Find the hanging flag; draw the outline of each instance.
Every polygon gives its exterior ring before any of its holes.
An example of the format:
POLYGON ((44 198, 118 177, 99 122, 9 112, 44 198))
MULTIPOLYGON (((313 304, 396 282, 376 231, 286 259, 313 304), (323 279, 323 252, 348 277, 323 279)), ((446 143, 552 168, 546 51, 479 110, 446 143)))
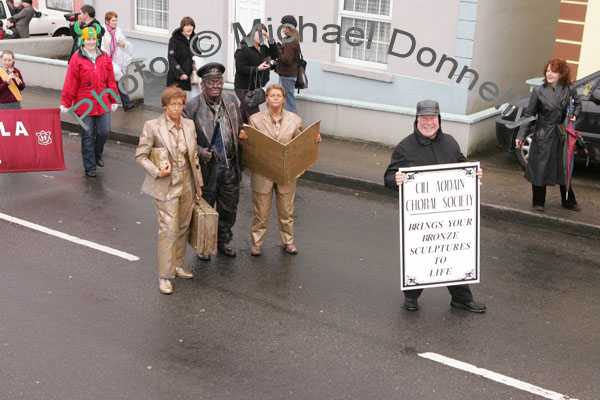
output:
POLYGON ((26 110, 0 110, 0 173, 61 170, 65 170, 62 142, 62 133, 59 109, 30 109, 26 110))

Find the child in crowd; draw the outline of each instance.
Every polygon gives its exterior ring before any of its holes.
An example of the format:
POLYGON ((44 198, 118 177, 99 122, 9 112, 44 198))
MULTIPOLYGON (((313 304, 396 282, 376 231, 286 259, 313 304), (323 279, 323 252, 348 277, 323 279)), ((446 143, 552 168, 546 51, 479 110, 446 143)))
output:
POLYGON ((20 38, 19 32, 16 28, 15 23, 16 23, 15 19, 12 17, 7 19, 6 23, 6 27, 4 30, 4 39, 16 39, 20 38))
POLYGON ((14 53, 10 50, 3 50, 1 57, 2 64, 0 67, 0 110, 7 110, 22 109, 21 105, 22 97, 20 91, 25 90, 25 84, 19 70, 14 67, 15 62, 14 57, 14 53))

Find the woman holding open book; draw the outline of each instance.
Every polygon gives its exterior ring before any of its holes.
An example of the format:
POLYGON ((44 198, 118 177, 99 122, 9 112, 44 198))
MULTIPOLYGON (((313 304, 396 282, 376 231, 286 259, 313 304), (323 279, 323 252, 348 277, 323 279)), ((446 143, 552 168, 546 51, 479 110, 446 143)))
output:
POLYGON ((161 101, 165 112, 156 119, 145 122, 136 151, 136 162, 146 171, 147 175, 141 189, 142 192, 154 197, 159 226, 158 243, 159 291, 164 294, 170 294, 174 291, 171 281, 175 276, 186 279, 192 278, 194 274, 183 268, 194 203, 201 196, 203 183, 196 142, 196 133, 193 121, 181 117, 186 100, 186 95, 183 90, 173 85, 165 89, 161 96, 161 101))
MULTIPOLYGON (((275 191, 280 235, 283 248, 290 254, 297 254, 298 250, 294 244, 293 218, 296 179, 285 185, 279 185, 257 172, 253 171, 251 180, 252 196, 254 211, 251 234, 252 240, 251 255, 258 256, 262 254, 262 245, 266 233, 273 194, 275 191)), ((251 126, 281 143, 285 145, 301 132, 302 119, 294 113, 283 109, 286 94, 284 87, 278 84, 271 84, 266 91, 266 97, 267 109, 261 112, 252 115, 248 121, 251 126)), ((246 139, 246 133, 241 133, 239 138, 246 139)), ((321 141, 320 134, 317 138, 317 142, 321 141)))

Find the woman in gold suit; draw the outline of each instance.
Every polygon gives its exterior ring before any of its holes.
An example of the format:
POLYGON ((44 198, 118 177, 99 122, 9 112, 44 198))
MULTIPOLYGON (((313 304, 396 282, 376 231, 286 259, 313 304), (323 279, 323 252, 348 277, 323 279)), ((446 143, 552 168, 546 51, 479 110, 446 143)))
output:
POLYGON ((158 218, 158 249, 159 291, 164 294, 170 294, 174 291, 171 281, 175 276, 189 279, 193 277, 193 273, 183 268, 194 203, 202 193, 201 188, 203 183, 196 142, 196 133, 193 121, 181 117, 186 100, 186 95, 183 90, 173 85, 165 89, 161 96, 161 101, 165 112, 156 119, 145 122, 136 151, 136 162, 148 173, 140 191, 153 197, 158 218))
MULTIPOLYGON (((283 248, 290 254, 297 254, 298 250, 294 244, 293 217, 296 180, 284 185, 277 184, 257 172, 253 172, 251 179, 252 196, 254 211, 251 233, 252 239, 251 255, 258 256, 262 254, 262 245, 266 233, 273 194, 275 192, 280 235, 283 248)), ((266 97, 267 109, 252 115, 249 120, 250 125, 285 145, 301 132, 302 119, 297 115, 282 108, 285 101, 285 88, 278 84, 271 84, 266 91, 266 97)), ((246 139, 246 134, 242 132, 239 138, 246 139)), ((320 134, 317 138, 317 143, 321 141, 320 134)))

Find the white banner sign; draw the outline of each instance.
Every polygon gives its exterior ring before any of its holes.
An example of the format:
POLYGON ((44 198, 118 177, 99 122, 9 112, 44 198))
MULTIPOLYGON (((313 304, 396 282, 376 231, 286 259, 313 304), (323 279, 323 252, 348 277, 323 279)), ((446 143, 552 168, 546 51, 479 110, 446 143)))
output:
POLYGON ((478 283, 480 278, 479 259, 480 191, 476 173, 480 163, 457 163, 405 168, 399 170, 405 173, 404 184, 399 188, 400 224, 400 257, 401 289, 405 290, 473 283, 478 283))

